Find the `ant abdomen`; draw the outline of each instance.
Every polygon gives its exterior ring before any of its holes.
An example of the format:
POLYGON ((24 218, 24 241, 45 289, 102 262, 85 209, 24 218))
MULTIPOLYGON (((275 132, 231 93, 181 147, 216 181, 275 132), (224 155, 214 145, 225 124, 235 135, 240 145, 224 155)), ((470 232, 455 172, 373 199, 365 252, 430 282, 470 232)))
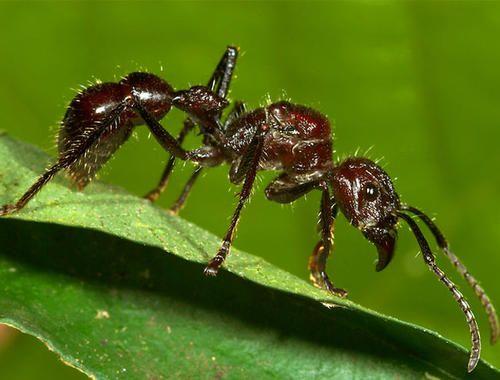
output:
POLYGON ((145 123, 133 108, 129 106, 129 100, 134 96, 138 98, 145 109, 158 120, 164 117, 169 111, 172 105, 173 89, 169 84, 157 76, 147 73, 135 72, 130 74, 117 83, 105 83, 93 85, 80 93, 71 101, 62 123, 58 138, 58 145, 60 158, 70 154, 87 144, 92 137, 99 133, 99 138, 86 149, 86 153, 67 168, 71 178, 79 189, 83 189, 98 171, 130 136, 133 127, 145 123))

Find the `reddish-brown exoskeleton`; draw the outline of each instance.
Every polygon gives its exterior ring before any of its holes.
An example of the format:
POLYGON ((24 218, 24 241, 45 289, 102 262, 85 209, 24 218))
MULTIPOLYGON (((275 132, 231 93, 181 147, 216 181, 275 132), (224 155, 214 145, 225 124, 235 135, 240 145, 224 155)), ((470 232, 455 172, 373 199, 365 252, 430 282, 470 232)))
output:
POLYGON ((498 318, 492 304, 478 283, 450 250, 445 238, 432 220, 416 208, 401 204, 390 178, 376 163, 365 158, 351 157, 336 165, 332 160, 332 136, 329 120, 322 114, 308 107, 281 101, 247 112, 242 102, 237 102, 223 123, 221 113, 227 105, 226 97, 237 58, 237 49, 229 46, 206 86, 195 86, 186 90, 174 91, 168 83, 156 76, 148 73, 132 73, 119 82, 95 85, 78 94, 71 103, 62 122, 59 138, 59 160, 41 176, 16 203, 0 207, 0 216, 20 210, 59 170, 66 169, 79 189, 83 189, 101 167, 130 135, 135 126, 145 124, 159 143, 171 155, 159 184, 145 196, 153 202, 165 188, 176 158, 196 163, 197 167, 171 211, 175 213, 179 211, 202 168, 228 163, 230 167, 229 181, 236 184, 243 183, 238 202, 229 227, 218 252, 205 268, 205 275, 216 275, 230 250, 241 212, 250 195, 258 170, 278 170, 282 173, 266 187, 265 194, 268 199, 280 203, 291 203, 312 190, 321 190, 320 220, 321 237, 309 260, 311 279, 315 285, 344 298, 348 292, 334 286, 326 272, 326 262, 332 248, 334 225, 338 210, 376 246, 378 253, 377 271, 384 269, 392 259, 396 241, 398 220, 402 219, 409 225, 417 240, 426 264, 448 288, 466 316, 472 339, 472 347, 468 367, 469 372, 474 369, 480 357, 480 339, 477 323, 469 305, 457 288, 438 266, 426 240, 410 213, 419 218, 433 233, 438 245, 473 289, 487 312, 491 329, 491 342, 495 343, 499 334, 498 318), (158 123, 172 107, 176 107, 189 115, 177 140, 158 123), (203 137, 203 147, 190 151, 182 149, 182 142, 186 134, 197 125, 203 137))

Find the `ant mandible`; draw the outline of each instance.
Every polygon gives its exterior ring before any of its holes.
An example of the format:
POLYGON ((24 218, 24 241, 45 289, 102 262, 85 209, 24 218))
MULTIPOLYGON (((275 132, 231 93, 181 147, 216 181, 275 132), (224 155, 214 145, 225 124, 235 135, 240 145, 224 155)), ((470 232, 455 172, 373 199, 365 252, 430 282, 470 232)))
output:
POLYGON ((0 217, 21 210, 33 197, 58 171, 65 169, 80 191, 84 188, 101 167, 128 138, 135 126, 145 124, 162 147, 171 154, 158 186, 145 196, 153 202, 165 188, 176 159, 194 162, 197 166, 171 210, 176 213, 180 210, 203 167, 211 167, 226 163, 230 164, 229 180, 235 184, 243 183, 237 206, 218 252, 205 268, 205 275, 215 276, 229 253, 241 212, 250 195, 258 170, 280 170, 281 174, 265 188, 265 194, 268 199, 279 203, 291 203, 312 190, 321 190, 320 218, 321 238, 309 259, 309 268, 313 284, 340 297, 346 297, 348 292, 334 286, 326 272, 326 263, 333 246, 334 224, 339 210, 378 249, 377 271, 381 271, 390 263, 394 252, 399 218, 407 223, 415 236, 426 264, 449 289, 465 315, 470 329, 472 345, 468 366, 469 373, 477 365, 480 355, 480 336, 476 320, 468 303, 455 285, 436 264, 434 256, 420 228, 410 215, 415 215, 429 228, 441 249, 478 296, 487 313, 491 331, 491 343, 495 343, 499 335, 499 323, 494 307, 477 281, 453 253, 443 235, 431 218, 416 208, 402 204, 387 173, 373 161, 360 157, 351 157, 336 165, 332 160, 332 135, 328 118, 312 108, 284 101, 278 102, 247 112, 242 102, 236 102, 223 123, 222 112, 228 105, 226 98, 238 55, 238 48, 229 46, 206 86, 194 86, 186 90, 175 91, 166 81, 150 73, 140 72, 131 73, 117 83, 105 83, 93 85, 77 95, 70 104, 61 125, 59 136, 59 159, 26 192, 17 202, 0 208, 0 217), (188 116, 177 140, 158 123, 173 107, 183 110, 188 116), (182 146, 183 139, 197 125, 203 137, 203 147, 187 152, 182 146))

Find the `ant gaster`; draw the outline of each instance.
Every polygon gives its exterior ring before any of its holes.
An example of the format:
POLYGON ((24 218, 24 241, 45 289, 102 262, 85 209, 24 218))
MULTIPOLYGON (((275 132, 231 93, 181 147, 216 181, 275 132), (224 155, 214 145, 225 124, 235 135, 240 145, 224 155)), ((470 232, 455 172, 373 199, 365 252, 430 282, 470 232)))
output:
POLYGON ((258 170, 278 170, 282 173, 266 187, 265 194, 268 199, 280 203, 291 203, 312 190, 321 190, 320 218, 321 236, 308 262, 313 284, 343 298, 348 292, 334 286, 326 272, 326 263, 333 246, 334 224, 339 210, 378 250, 377 272, 383 270, 392 260, 397 236, 396 230, 399 218, 404 220, 415 235, 425 262, 431 270, 450 291, 464 313, 471 333, 472 345, 468 366, 469 372, 474 369, 480 358, 480 338, 477 323, 468 303, 455 285, 437 265, 428 243, 417 224, 409 214, 415 215, 430 229, 440 248, 472 288, 486 310, 491 328, 491 342, 495 343, 499 334, 498 318, 491 302, 476 280, 453 253, 443 235, 433 221, 418 209, 401 203, 390 178, 376 163, 365 158, 355 157, 347 159, 337 165, 332 161, 332 136, 329 120, 319 112, 308 107, 281 101, 247 112, 242 102, 236 102, 224 122, 220 121, 222 112, 228 105, 226 98, 238 54, 237 48, 228 47, 206 86, 195 86, 186 90, 176 91, 166 82, 153 74, 138 72, 130 74, 117 83, 95 84, 77 95, 70 104, 61 125, 59 137, 59 159, 27 191, 16 203, 0 207, 0 216, 19 211, 58 171, 65 169, 78 188, 83 189, 101 167, 130 135, 135 126, 145 124, 162 147, 171 154, 158 186, 146 195, 153 202, 165 188, 176 158, 196 163, 197 167, 172 208, 174 214, 180 210, 202 169, 224 163, 230 164, 229 180, 235 184, 243 183, 237 206, 218 252, 205 268, 205 275, 216 275, 230 250, 241 212, 251 193, 258 170), (159 122, 173 107, 183 110, 188 116, 177 139, 165 130, 159 122), (190 152, 182 148, 182 140, 196 125, 203 137, 203 146, 190 152))

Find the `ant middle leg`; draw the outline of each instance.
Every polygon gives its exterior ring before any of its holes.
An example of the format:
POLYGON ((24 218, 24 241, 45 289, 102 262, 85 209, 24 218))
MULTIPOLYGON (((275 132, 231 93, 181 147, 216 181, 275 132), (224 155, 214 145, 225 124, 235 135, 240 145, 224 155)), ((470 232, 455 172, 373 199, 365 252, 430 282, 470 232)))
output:
POLYGON ((170 212, 175 215, 177 215, 183 207, 192 188, 197 179, 203 170, 203 166, 198 166, 193 172, 188 180, 184 186, 181 193, 177 199, 170 208, 170 212))
MULTIPOLYGON (((168 184, 169 178, 173 169, 175 165, 175 155, 170 155, 166 166, 163 172, 160 180, 157 186, 146 194, 144 197, 145 198, 153 202, 157 200, 161 194, 166 188, 168 184)), ((182 144, 187 134, 194 128, 195 124, 190 118, 186 118, 184 121, 183 127, 177 138, 177 143, 182 144)))
POLYGON ((240 214, 244 206, 249 199, 259 166, 260 161, 262 157, 264 145, 264 141, 267 131, 259 129, 255 134, 242 159, 242 162, 250 162, 246 169, 244 182, 240 193, 239 194, 239 200, 236 209, 233 214, 230 225, 225 235, 220 248, 216 255, 209 261, 204 271, 205 275, 213 276, 217 275, 218 270, 223 263, 230 251, 234 237, 234 233, 240 218, 240 214))

